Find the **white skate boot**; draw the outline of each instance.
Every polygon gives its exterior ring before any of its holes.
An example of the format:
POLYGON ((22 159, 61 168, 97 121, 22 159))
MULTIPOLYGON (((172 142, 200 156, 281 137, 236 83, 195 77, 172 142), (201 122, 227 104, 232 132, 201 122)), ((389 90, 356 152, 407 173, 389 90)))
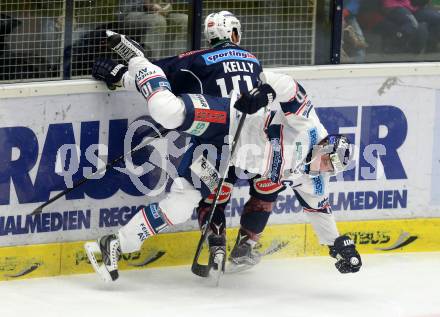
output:
POLYGON ((118 271, 118 261, 120 258, 121 252, 119 239, 116 235, 112 234, 113 235, 107 235, 100 238, 95 242, 86 242, 84 246, 89 260, 93 267, 96 272, 100 275, 103 280, 107 282, 111 281, 115 281, 119 276, 118 271), (102 263, 100 264, 96 255, 101 255, 102 263))

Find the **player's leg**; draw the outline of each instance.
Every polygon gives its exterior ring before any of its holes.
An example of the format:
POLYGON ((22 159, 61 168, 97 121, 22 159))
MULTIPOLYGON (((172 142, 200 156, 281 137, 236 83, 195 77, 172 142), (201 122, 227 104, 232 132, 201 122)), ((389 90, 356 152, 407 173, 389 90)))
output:
POLYGON ((144 241, 150 237, 164 231, 174 224, 182 223, 189 218, 194 208, 202 196, 188 181, 182 178, 177 178, 172 185, 170 193, 167 194, 166 198, 159 203, 151 204, 137 212, 126 225, 119 229, 118 233, 104 236, 99 238, 97 242, 88 242, 85 246, 87 254, 96 272, 106 281, 116 280, 118 277, 118 262, 121 253, 128 253, 139 251, 144 241), (101 253, 103 262, 103 265, 99 265, 96 258, 96 253, 101 253))
MULTIPOLYGON (((216 255, 222 255, 222 261, 220 262, 225 262, 226 256, 226 241, 225 220, 224 209, 227 203, 222 203, 219 205, 217 205, 214 211, 213 216, 211 221, 208 225, 210 226, 209 231, 207 238, 207 242, 209 247, 210 257, 212 261, 216 255)), ((202 199, 199 203, 197 210, 199 225, 202 231, 207 220, 208 214, 211 208, 211 204, 206 203, 206 199, 202 199)))
POLYGON ((245 205, 240 220, 240 227, 234 247, 231 252, 229 259, 230 262, 236 265, 243 265, 252 266, 259 263, 261 259, 261 254, 255 248, 267 223, 273 207, 273 205, 277 198, 279 193, 286 188, 282 184, 274 183, 269 179, 263 178, 256 176, 250 180, 250 198, 245 205))
POLYGON ((216 193, 211 194, 206 198, 201 200, 196 210, 197 212, 198 220, 200 228, 203 231, 205 224, 210 226, 208 230, 207 242, 209 247, 211 260, 213 260, 216 255, 219 257, 220 253, 223 257, 222 261, 223 267, 226 260, 226 222, 224 210, 229 200, 230 194, 232 190, 232 184, 225 182, 222 187, 222 193, 221 193, 210 223, 206 224, 207 218, 212 207, 212 201, 216 193))
MULTIPOLYGON (((228 174, 223 184, 220 195, 217 202, 210 225, 208 236, 208 244, 210 248, 210 254, 215 254, 220 248, 223 250, 226 260, 226 220, 224 210, 231 197, 233 186, 237 179, 236 171, 239 170, 232 166, 228 170, 228 174)), ((210 194, 205 198, 200 201, 196 210, 200 228, 203 232, 203 227, 206 223, 209 212, 211 209, 214 198, 217 191, 216 189, 215 192, 210 194)))
POLYGON ((356 248, 353 240, 348 235, 340 235, 336 223, 331 207, 326 196, 322 196, 312 195, 298 188, 294 189, 295 195, 302 206, 305 214, 312 226, 321 245, 327 245, 329 248, 329 255, 332 257, 338 259, 334 266, 342 273, 354 273, 359 271, 362 265, 361 257, 356 248))

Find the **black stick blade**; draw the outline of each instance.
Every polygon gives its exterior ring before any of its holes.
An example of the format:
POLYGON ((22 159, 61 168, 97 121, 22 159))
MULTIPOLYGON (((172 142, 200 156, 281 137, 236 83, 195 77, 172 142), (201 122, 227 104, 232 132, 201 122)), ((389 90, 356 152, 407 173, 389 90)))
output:
POLYGON ((192 265, 191 270, 194 274, 199 276, 202 277, 208 277, 209 275, 210 268, 209 265, 204 265, 194 262, 192 265))

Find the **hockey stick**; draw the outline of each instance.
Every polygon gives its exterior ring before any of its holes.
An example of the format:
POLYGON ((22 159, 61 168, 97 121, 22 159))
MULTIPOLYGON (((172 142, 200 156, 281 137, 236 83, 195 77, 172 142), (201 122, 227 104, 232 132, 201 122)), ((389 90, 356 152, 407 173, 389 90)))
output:
MULTIPOLYGON (((260 254, 261 258, 265 257, 266 256, 271 255, 281 250, 288 245, 289 241, 282 241, 280 242, 276 240, 272 241, 271 245, 261 253, 260 254)), ((244 264, 238 264, 238 265, 231 262, 226 268, 225 273, 237 273, 245 271, 250 269, 254 267, 256 265, 244 264)))
POLYGON ((198 244, 191 268, 192 272, 197 275, 203 277, 209 277, 209 265, 200 264, 198 261, 202 250, 204 241, 206 240, 209 229, 209 225, 212 219, 217 203, 219 197, 221 192, 221 189, 227 174, 231 159, 232 158, 236 148, 237 142, 240 136, 243 125, 246 117, 246 113, 243 113, 240 119, 232 144, 230 155, 228 159, 228 163, 223 174, 218 183, 217 187, 217 191, 208 214, 206 222, 205 221, 203 232, 198 244))
MULTIPOLYGON (((36 215, 42 212, 44 207, 45 207, 71 192, 83 184, 90 180, 94 176, 103 172, 112 167, 117 163, 125 158, 126 155, 135 153, 140 150, 144 148, 144 147, 149 144, 154 140, 149 140, 148 142, 142 143, 142 142, 134 148, 128 152, 123 154, 115 159, 108 163, 104 167, 74 183, 72 187, 65 190, 59 193, 44 203, 39 206, 32 211, 31 215, 36 215)), ((170 130, 161 129, 158 134, 154 135, 154 139, 160 138, 162 136, 167 134, 170 130)))

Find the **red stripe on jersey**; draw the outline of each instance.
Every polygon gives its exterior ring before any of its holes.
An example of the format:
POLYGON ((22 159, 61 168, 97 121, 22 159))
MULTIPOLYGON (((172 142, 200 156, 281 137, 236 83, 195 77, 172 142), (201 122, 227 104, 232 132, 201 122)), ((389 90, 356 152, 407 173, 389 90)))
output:
POLYGON ((151 226, 150 222, 149 222, 145 213, 145 208, 142 209, 142 214, 146 223, 146 225, 147 225, 151 235, 154 235, 155 233, 155 232, 151 226))
MULTIPOLYGON (((269 154, 267 158, 265 170, 263 174, 264 175, 268 175, 269 173, 269 166, 272 160, 272 156, 273 152, 272 147, 272 145, 269 141, 269 154)), ((272 118, 271 114, 268 114, 264 126, 264 130, 266 131, 272 118)))
POLYGON ((151 98, 153 96, 160 91, 163 91, 161 90, 157 90, 155 91, 151 94, 149 95, 147 100, 148 102, 151 98))
MULTIPOLYGON (((269 171, 269 166, 272 159, 272 145, 269 141, 269 154, 266 160, 266 165, 265 170, 263 174, 264 176, 268 175, 269 171)), ((268 114, 267 118, 264 125, 264 129, 266 132, 266 128, 267 130, 271 118, 271 114, 268 114)))
POLYGON ((299 115, 300 113, 306 105, 307 104, 308 98, 306 98, 304 102, 301 106, 296 112, 295 114, 299 115))
POLYGON ((264 125, 264 129, 266 129, 268 126, 269 121, 271 117, 270 113, 269 116, 268 114, 264 125))
POLYGON ((199 52, 205 51, 208 49, 200 49, 202 50, 197 50, 185 52, 178 55, 179 58, 183 58, 189 56, 190 56, 199 52))
POLYGON ((295 89, 294 87, 295 92, 293 97, 288 100, 288 102, 289 102, 293 101, 296 97, 298 89, 298 85, 296 81, 294 82, 295 84, 295 89))
MULTIPOLYGON (((225 203, 228 201, 229 201, 232 191, 233 185, 229 183, 225 183, 222 185, 222 189, 217 202, 219 204, 225 203)), ((217 192, 217 187, 205 200, 206 203, 211 204, 212 204, 217 192)))
POLYGON ((276 192, 283 188, 284 185, 280 183, 275 183, 273 182, 269 179, 264 178, 260 178, 256 180, 254 180, 254 187, 257 192, 264 194, 271 194, 276 192))
POLYGON ((273 157, 273 149, 272 144, 273 143, 269 142, 269 152, 266 163, 266 167, 264 172, 263 174, 264 176, 268 176, 269 175, 269 171, 270 167, 273 157))
POLYGON ((158 74, 156 75, 155 75, 142 79, 138 84, 138 86, 144 85, 143 84, 151 79, 159 77, 163 77, 162 75, 158 74))
POLYGON ((164 212, 162 212, 162 216, 164 217, 166 222, 167 222, 168 225, 173 225, 173 223, 172 223, 164 212))
POLYGON ((325 205, 321 208, 319 209, 304 208, 303 207, 304 211, 311 212, 316 212, 329 213, 328 210, 329 207, 330 209, 330 205, 328 204, 325 205))
POLYGON ((198 121, 216 123, 226 124, 227 115, 225 111, 221 111, 208 109, 200 109, 196 108, 195 110, 194 121, 198 121))
POLYGON ((280 136, 281 150, 281 158, 282 162, 280 171, 279 180, 280 181, 283 176, 284 172, 285 159, 284 158, 284 148, 283 141, 284 143, 283 137, 284 139, 283 132, 284 126, 281 126, 280 136))

